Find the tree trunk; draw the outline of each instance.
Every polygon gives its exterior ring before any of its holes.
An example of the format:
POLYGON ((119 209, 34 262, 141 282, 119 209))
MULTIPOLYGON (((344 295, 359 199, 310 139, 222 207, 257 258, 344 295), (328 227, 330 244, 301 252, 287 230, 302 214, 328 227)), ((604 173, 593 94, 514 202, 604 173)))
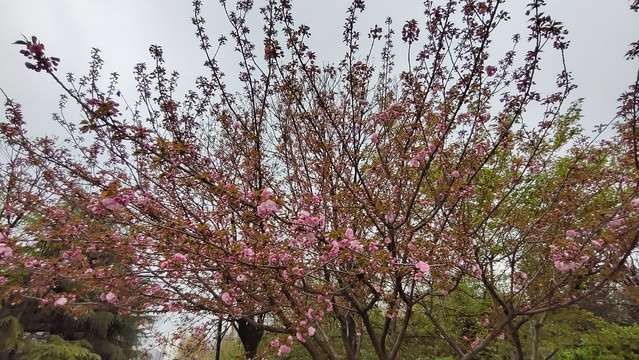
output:
POLYGON ((349 360, 358 360, 360 353, 360 347, 361 339, 359 334, 357 334, 357 328, 355 320, 351 314, 347 312, 345 315, 340 317, 341 327, 341 333, 346 352, 346 358, 349 360))
POLYGON ((216 339, 215 360, 220 360, 221 352, 221 344, 223 339, 222 328, 223 328, 222 319, 219 319, 218 322, 216 337, 216 339))
POLYGON ((255 326, 251 324, 247 321, 243 319, 237 320, 238 328, 238 334, 245 350, 247 360, 248 359, 253 359, 257 354, 257 350, 264 333, 264 330, 255 326))

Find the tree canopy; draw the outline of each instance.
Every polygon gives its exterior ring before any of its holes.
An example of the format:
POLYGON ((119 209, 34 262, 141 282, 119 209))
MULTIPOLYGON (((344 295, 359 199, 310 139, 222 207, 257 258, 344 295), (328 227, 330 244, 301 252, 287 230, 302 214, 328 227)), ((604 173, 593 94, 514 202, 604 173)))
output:
MULTIPOLYGON (((65 92, 63 103, 77 103, 83 118, 55 117, 68 134, 65 139, 29 137, 18 102, 6 98, 6 119, 0 127, 8 158, 4 165, 0 236, 0 268, 3 274, 25 271, 30 275, 18 284, 0 276, 1 297, 10 307, 31 298, 76 315, 107 307, 123 314, 174 312, 199 313, 236 323, 248 358, 274 354, 283 356, 301 346, 312 359, 359 359, 365 346, 378 359, 399 359, 409 338, 436 336, 448 356, 464 359, 481 357, 500 343, 517 359, 549 357, 554 349, 539 347, 541 323, 549 316, 591 297, 612 283, 623 283, 639 239, 639 156, 637 128, 639 81, 620 97, 617 117, 606 125, 616 132, 610 139, 586 135, 580 126, 580 102, 569 102, 574 85, 568 68, 551 69, 541 64, 544 54, 569 51, 564 26, 544 12, 544 1, 534 0, 523 9, 528 17, 526 32, 512 39, 513 49, 503 54, 491 52, 491 42, 509 16, 502 1, 424 1, 422 18, 406 21, 399 31, 390 20, 362 36, 357 21, 366 3, 354 0, 347 9, 343 35, 346 52, 338 64, 327 63, 309 46, 310 27, 294 22, 291 1, 267 0, 254 9, 253 1, 221 2, 232 30, 214 42, 206 33, 200 0, 194 0, 193 23, 205 58, 204 73, 183 97, 176 94, 178 74, 166 68, 161 46, 149 46, 152 63, 135 66, 136 92, 118 89, 116 74, 104 86, 101 80, 102 60, 95 49, 88 75, 63 77, 55 70, 62 60, 49 54, 36 36, 18 41, 28 69, 48 74, 65 92), (236 77, 227 76, 217 60, 228 50, 240 56, 236 77), (257 43, 246 18, 255 11, 263 17, 263 39, 257 43), (396 35, 407 47, 408 65, 398 69, 393 47, 396 35), (549 91, 535 83, 540 70, 557 72, 556 86, 549 91), (32 249, 35 245, 57 248, 58 256, 43 256, 32 249), (265 331, 271 345, 257 350, 265 331), (522 113, 538 111, 534 122, 522 113)), ((639 41, 626 55, 633 60, 639 53, 639 41)))

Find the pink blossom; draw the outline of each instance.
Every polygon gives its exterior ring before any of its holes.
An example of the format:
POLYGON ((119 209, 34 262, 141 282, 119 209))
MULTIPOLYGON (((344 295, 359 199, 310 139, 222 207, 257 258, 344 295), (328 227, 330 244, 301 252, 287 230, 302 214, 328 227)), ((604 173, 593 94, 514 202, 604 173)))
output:
POLYGON ((555 254, 557 255, 553 255, 553 261, 555 268, 561 272, 566 272, 580 268, 589 258, 589 257, 585 255, 580 258, 580 261, 570 261, 562 259, 561 255, 555 254))
POLYGON ((0 276, 0 286, 1 286, 6 283, 7 279, 3 276, 0 276))
POLYGON ((363 250, 363 246, 358 240, 354 239, 349 242, 349 248, 354 251, 357 252, 362 252, 363 250))
POLYGON ((340 246, 338 242, 334 240, 331 244, 330 256, 333 257, 337 256, 338 252, 339 252, 340 246))
POLYGON ((42 44, 37 44, 35 43, 28 46, 28 50, 35 54, 35 55, 42 56, 44 55, 43 49, 44 51, 44 45, 42 44))
POLYGON ((264 218, 271 215, 276 213, 278 211, 278 207, 276 203, 272 200, 269 199, 260 204, 257 208, 258 215, 262 218, 264 218))
POLYGON ((101 201, 103 206, 112 211, 116 211, 120 210, 124 207, 123 206, 120 202, 113 198, 105 198, 101 201))
POLYGON ((453 178, 457 178, 461 176, 460 175, 459 171, 455 170, 451 173, 451 175, 453 178))
POLYGON ((183 254, 179 253, 177 253, 173 255, 173 260, 177 262, 181 261, 185 261, 187 260, 187 256, 183 254))
POLYGON ((487 66, 485 70, 486 70, 486 73, 489 77, 494 75, 497 70, 498 69, 494 66, 487 66))
POLYGON ((221 298, 227 305, 231 305, 233 303, 233 299, 229 293, 227 292, 226 292, 221 295, 221 298))
POLYGON ((162 304, 165 306, 166 310, 173 312, 176 312, 181 310, 181 308, 178 304, 170 302, 166 302, 162 304))
MULTIPOLYGON (((313 308, 309 308, 307 311, 307 312, 306 316, 310 319, 314 318, 313 317, 314 308, 313 310, 313 308)), ((318 298, 318 301, 320 301, 322 300, 318 298)))
POLYGON ((313 336, 315 334, 316 330, 313 326, 310 326, 308 329, 308 334, 309 336, 313 336))
POLYGON ((315 227, 319 225, 324 225, 325 221, 325 219, 323 215, 319 217, 315 217, 311 216, 309 212, 302 209, 299 213, 299 217, 295 220, 295 224, 298 225, 302 225, 308 227, 315 227))
POLYGON ((300 332, 297 332, 296 335, 296 337, 300 342, 305 343, 306 341, 306 340, 300 332))
POLYGON ((117 302, 117 297, 114 293, 110 291, 105 297, 106 301, 112 304, 115 304, 116 300, 117 302))
POLYGON ((425 149, 421 149, 410 161, 409 164, 412 167, 418 167, 420 162, 425 160, 426 158, 427 153, 425 149))
POLYGON ((565 234, 567 237, 571 237, 574 238, 578 236, 578 232, 574 230, 567 230, 565 234))
POLYGON ((601 239, 595 239, 597 240, 592 240, 592 244, 597 248, 601 248, 604 243, 605 242, 601 239))
POLYGON ((636 199, 631 200, 631 206, 634 208, 639 208, 639 198, 634 198, 636 199))
POLYGON ((68 301, 66 297, 62 296, 57 299, 56 300, 53 305, 57 307, 63 306, 67 304, 68 301))
POLYGON ((141 196, 137 198, 137 204, 143 206, 147 205, 149 202, 149 198, 145 196, 141 196))
POLYGON ((299 277, 301 277, 303 276, 305 272, 304 269, 298 267, 294 267, 292 270, 295 275, 299 277))
POLYGON ((261 194, 263 198, 267 199, 271 197, 273 195, 273 191, 271 189, 267 188, 265 188, 262 192, 261 194))
POLYGON ((284 354, 290 353, 291 352, 291 348, 289 346, 285 345, 281 345, 279 348, 278 352, 278 356, 280 356, 280 357, 284 354))
POLYGON ((416 263, 415 266, 418 270, 424 273, 427 272, 429 272, 430 268, 430 267, 427 263, 423 261, 420 261, 416 263))
POLYGON ((0 243, 0 256, 5 257, 7 258, 12 256, 12 250, 8 245, 4 243, 0 243))
POLYGON ((616 229, 622 227, 625 223, 625 219, 623 218, 618 218, 609 222, 608 225, 610 229, 616 229))
POLYGON ((246 282, 247 280, 247 276, 245 274, 241 274, 237 276, 237 281, 242 282, 246 282))
POLYGON ((277 338, 269 343, 271 347, 275 347, 279 346, 280 343, 279 338, 277 338))
POLYGON ((471 348, 473 348, 477 346, 479 344, 480 340, 477 336, 476 339, 470 344, 471 348))
POLYGON ((372 134, 371 139, 372 143, 378 143, 378 135, 376 132, 372 134))
POLYGON ((345 234, 346 238, 350 240, 354 238, 354 234, 352 229, 350 227, 346 229, 345 234))

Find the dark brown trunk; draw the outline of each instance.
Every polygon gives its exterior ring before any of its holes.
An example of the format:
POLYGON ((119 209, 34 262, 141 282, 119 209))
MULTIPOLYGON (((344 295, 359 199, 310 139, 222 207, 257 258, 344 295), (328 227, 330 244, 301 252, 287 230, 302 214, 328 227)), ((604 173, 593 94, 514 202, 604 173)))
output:
POLYGON ((237 320, 238 328, 238 334, 245 350, 247 360, 255 357, 257 354, 258 347, 264 333, 263 329, 258 327, 251 324, 247 321, 243 319, 237 320))

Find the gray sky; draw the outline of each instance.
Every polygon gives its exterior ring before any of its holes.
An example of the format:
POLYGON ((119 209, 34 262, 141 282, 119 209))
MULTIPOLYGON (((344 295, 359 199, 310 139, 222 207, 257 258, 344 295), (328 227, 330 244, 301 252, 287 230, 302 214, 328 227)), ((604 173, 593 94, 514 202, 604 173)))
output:
MULTIPOLYGON (((133 66, 139 62, 150 62, 147 49, 152 43, 163 46, 168 68, 181 72, 181 90, 188 89, 196 75, 206 73, 201 65, 204 61, 194 34, 195 29, 190 20, 192 13, 191 2, 186 0, 117 0, 105 1, 83 0, 0 0, 0 85, 10 97, 22 103, 26 120, 33 134, 56 131, 49 114, 56 111, 61 89, 47 76, 30 71, 24 67, 25 58, 18 53, 20 46, 10 44, 23 36, 35 35, 42 40, 49 55, 61 58, 59 73, 86 74, 92 46, 99 48, 106 63, 103 74, 107 77, 110 72, 118 72, 121 76, 120 88, 130 101, 134 100, 133 66)), ((639 14, 630 11, 628 0, 548 0, 547 12, 567 25, 571 45, 567 53, 567 64, 579 86, 574 97, 584 97, 584 125, 589 128, 596 124, 610 120, 614 116, 617 96, 633 81, 639 64, 623 60, 628 44, 639 39, 639 14)), ((344 48, 340 47, 343 19, 348 2, 343 0, 299 0, 294 2, 296 22, 311 25, 312 45, 319 58, 336 61, 340 58, 344 48)), ((421 1, 415 0, 378 1, 368 1, 360 26, 364 39, 369 28, 376 24, 382 25, 387 16, 392 16, 395 25, 397 45, 401 44, 401 26, 405 20, 422 16, 421 1)), ((212 40, 227 32, 225 17, 217 1, 204 1, 207 31, 212 40)), ((513 20, 501 29, 500 38, 508 39, 516 32, 525 33, 524 16, 513 16, 513 20)), ((227 51, 220 56, 222 66, 235 64, 238 60, 231 56, 232 47, 227 47, 227 51)), ((539 80, 553 82, 556 74, 547 72, 539 80)), ((262 24, 254 21, 252 31, 260 36, 262 24)), ((528 1, 512 0, 512 6, 522 6, 528 1)), ((69 121, 76 114, 67 114, 69 121)), ((398 53, 401 59, 406 55, 398 53)))

